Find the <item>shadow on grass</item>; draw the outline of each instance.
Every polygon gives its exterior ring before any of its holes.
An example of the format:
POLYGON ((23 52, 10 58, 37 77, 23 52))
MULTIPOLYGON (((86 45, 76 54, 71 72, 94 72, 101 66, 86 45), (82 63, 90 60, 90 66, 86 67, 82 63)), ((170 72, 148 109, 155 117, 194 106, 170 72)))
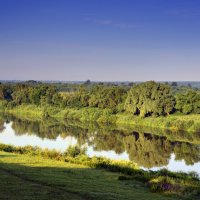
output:
POLYGON ((7 157, 12 158, 13 156, 13 158, 17 156, 18 155, 11 155, 13 154, 9 155, 1 155, 0 153, 0 158, 9 158, 7 157))
MULTIPOLYGON (((70 189, 69 184, 66 184, 64 180, 70 174, 76 174, 77 169, 73 169, 73 172, 70 172, 63 168, 39 167, 33 167, 20 165, 13 163, 1 163, 0 168, 0 199, 31 199, 29 200, 36 199, 44 200, 49 199, 59 199, 57 200, 68 199, 80 200, 87 199, 95 199, 84 193, 82 193, 72 189, 70 189), (64 175, 61 179, 61 174, 64 175)), ((0 156, 1 158, 4 157, 12 157, 10 156, 0 156)))
MULTIPOLYGON (((77 164, 72 164, 65 162, 47 159, 40 157, 31 157, 28 155, 20 155, 1 152, 0 157, 0 173, 4 175, 0 176, 0 199, 6 199, 1 196, 5 191, 5 195, 9 197, 10 200, 14 198, 8 195, 17 193, 17 197, 28 196, 28 199, 70 199, 103 199, 107 200, 122 199, 150 199, 158 200, 177 199, 176 193, 180 195, 178 197, 180 200, 183 195, 178 191, 174 191, 173 195, 159 194, 151 193, 149 189, 144 186, 150 183, 143 173, 137 173, 130 176, 125 176, 121 173, 114 173, 104 169, 96 169, 87 167, 77 164), (36 194, 38 198, 34 198, 36 194)), ((159 175, 154 177, 155 181, 159 178, 168 178, 165 184, 172 180, 180 180, 178 179, 169 179, 170 172, 164 171, 159 175)), ((187 183, 192 183, 189 179, 187 183)))
MULTIPOLYGON (((47 163, 42 161, 39 166, 35 165, 31 166, 24 166, 30 164, 26 161, 21 159, 20 163, 7 163, 5 160, 0 166, 0 189, 1 187, 0 195, 0 199, 20 199, 27 199, 31 200, 36 199, 44 200, 55 199, 60 200, 64 199, 77 200, 87 199, 104 200, 118 200, 123 199, 131 200, 138 199, 161 200, 176 199, 165 195, 152 194, 142 183, 132 180, 119 181, 118 179, 120 174, 116 173, 107 172, 104 170, 100 170, 82 167, 79 165, 77 166, 72 164, 68 165, 64 162, 65 168, 62 163, 56 166, 51 162, 47 163), (11 195, 16 194, 15 197, 11 195)), ((10 155, 5 155, 2 159, 6 158, 10 159, 10 155)))

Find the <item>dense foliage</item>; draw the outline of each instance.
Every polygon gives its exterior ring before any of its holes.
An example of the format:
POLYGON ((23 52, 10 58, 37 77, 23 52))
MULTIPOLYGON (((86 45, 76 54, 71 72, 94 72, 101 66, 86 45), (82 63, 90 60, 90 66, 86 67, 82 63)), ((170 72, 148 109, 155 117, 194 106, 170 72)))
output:
POLYGON ((62 92, 61 95, 63 99, 62 101, 63 101, 62 105, 66 106, 75 107, 91 107, 104 109, 106 108, 110 109, 114 111, 122 111, 123 109, 123 103, 125 99, 127 94, 127 90, 125 88, 117 86, 94 85, 89 91, 86 87, 82 86, 77 91, 73 92, 62 92))
POLYGON ((17 84, 13 86, 9 85, 0 85, 0 100, 4 100, 9 106, 15 106, 23 104, 33 104, 38 105, 53 104, 54 102, 54 98, 57 92, 57 90, 55 87, 55 86, 44 84, 35 85, 21 84, 17 84))
POLYGON ((4 107, 10 108, 21 105, 27 104, 39 106, 44 108, 48 106, 53 106, 60 109, 71 108, 78 108, 76 109, 85 108, 104 109, 107 114, 108 115, 125 112, 128 112, 134 115, 138 115, 142 117, 155 116, 164 116, 176 112, 187 114, 200 114, 200 94, 199 90, 196 90, 189 87, 181 88, 168 85, 170 84, 157 83, 153 81, 131 85, 111 85, 102 83, 96 84, 92 83, 71 85, 71 90, 69 84, 66 87, 55 84, 38 83, 32 82, 12 84, 0 84, 0 100, 4 107))
POLYGON ((181 112, 185 114, 192 114, 190 113, 200 114, 200 93, 196 91, 188 91, 187 93, 183 94, 177 94, 176 97, 176 109, 181 112))
POLYGON ((149 82, 143 83, 132 87, 129 92, 125 103, 125 107, 126 111, 128 111, 134 114, 139 115, 143 117, 154 115, 159 116, 168 114, 172 112, 174 108, 174 98, 171 93, 170 87, 168 85, 157 83, 151 81, 149 82))

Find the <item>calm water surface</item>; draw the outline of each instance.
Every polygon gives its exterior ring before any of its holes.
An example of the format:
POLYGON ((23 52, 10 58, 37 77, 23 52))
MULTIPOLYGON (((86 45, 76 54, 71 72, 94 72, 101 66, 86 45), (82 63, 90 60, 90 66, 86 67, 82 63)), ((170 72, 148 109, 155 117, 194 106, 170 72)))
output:
POLYGON ((63 152, 71 145, 87 146, 87 154, 90 156, 103 156, 107 158, 113 159, 130 160, 138 164, 141 168, 145 169, 158 170, 162 168, 166 168, 172 171, 185 171, 183 172, 196 171, 200 176, 200 135, 198 134, 180 133, 165 133, 166 136, 162 137, 155 134, 133 131, 132 129, 128 129, 106 126, 100 127, 94 124, 86 124, 66 122, 62 123, 62 124, 55 121, 36 122, 23 120, 12 117, 7 117, 3 116, 0 121, 0 143, 16 145, 17 146, 25 146, 27 145, 38 146, 42 148, 55 149, 63 152), (180 142, 180 138, 183 138, 184 142, 180 142), (172 134, 172 136, 168 138, 168 134, 172 134))

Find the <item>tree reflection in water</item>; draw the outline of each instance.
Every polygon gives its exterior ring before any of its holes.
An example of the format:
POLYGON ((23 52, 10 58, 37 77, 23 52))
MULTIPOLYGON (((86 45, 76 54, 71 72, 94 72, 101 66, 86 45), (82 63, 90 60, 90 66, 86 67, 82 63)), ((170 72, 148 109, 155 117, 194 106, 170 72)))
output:
POLYGON ((174 153, 176 160, 184 160, 187 165, 191 165, 200 161, 200 149, 198 145, 199 141, 199 134, 191 136, 194 138, 189 138, 191 134, 181 132, 179 133, 175 132, 163 131, 161 136, 144 132, 144 128, 136 128, 135 132, 133 128, 99 125, 94 123, 92 124, 85 124, 80 122, 66 121, 61 123, 55 120, 35 121, 20 119, 12 116, 0 118, 0 132, 4 131, 4 121, 12 121, 12 127, 16 135, 35 135, 43 139, 46 138, 54 140, 59 136, 63 138, 70 136, 75 137, 79 145, 89 144, 87 145, 93 147, 97 151, 108 151, 112 150, 119 154, 127 152, 129 156, 129 159, 135 162, 140 166, 147 168, 166 166, 168 163, 172 153, 174 153), (189 140, 197 144, 188 143, 189 140), (178 141, 180 138, 186 142, 178 141), (176 137, 177 141, 172 138, 176 137))

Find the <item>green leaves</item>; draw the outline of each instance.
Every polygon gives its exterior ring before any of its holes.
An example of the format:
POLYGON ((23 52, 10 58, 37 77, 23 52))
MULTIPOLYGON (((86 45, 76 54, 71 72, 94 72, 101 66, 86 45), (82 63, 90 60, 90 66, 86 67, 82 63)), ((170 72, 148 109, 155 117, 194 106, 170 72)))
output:
POLYGON ((184 114, 189 114, 193 113, 196 114, 200 114, 200 93, 196 91, 192 90, 190 90, 183 94, 177 94, 176 97, 176 105, 175 107, 176 109, 184 114))
POLYGON ((150 81, 148 82, 142 83, 131 88, 128 94, 128 96, 125 102, 125 107, 124 105, 125 110, 134 114, 139 115, 142 117, 145 117, 155 115, 157 116, 164 115, 168 114, 172 112, 175 104, 174 99, 171 93, 170 87, 164 84, 153 82, 155 81, 150 81))

